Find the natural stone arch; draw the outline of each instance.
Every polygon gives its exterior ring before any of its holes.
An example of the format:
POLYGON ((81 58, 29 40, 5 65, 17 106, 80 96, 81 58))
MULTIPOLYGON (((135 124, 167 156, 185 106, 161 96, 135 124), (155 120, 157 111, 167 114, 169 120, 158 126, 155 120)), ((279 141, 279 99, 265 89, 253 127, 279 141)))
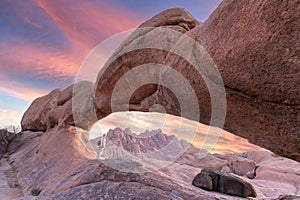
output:
MULTIPOLYGON (((172 22, 157 23, 161 20, 168 20, 166 11, 162 15, 158 15, 145 24, 149 26, 162 26, 185 33, 203 46, 213 58, 220 70, 226 90, 227 109, 224 129, 248 139, 252 142, 282 155, 299 160, 300 127, 299 120, 299 70, 297 55, 297 43, 300 29, 292 27, 299 27, 298 18, 295 14, 297 6, 295 1, 291 1, 287 4, 283 2, 272 6, 268 5, 269 2, 257 1, 251 6, 235 1, 224 1, 220 6, 204 24, 199 25, 189 14, 177 15, 178 10, 171 10, 176 19, 172 18, 172 22), (267 21, 265 14, 274 12, 281 13, 286 21, 280 21, 278 17, 273 21, 267 21), (235 11, 244 9, 244 15, 236 19, 234 13, 229 11, 231 7, 236 7, 235 11), (243 26, 242 33, 234 31, 242 23, 247 23, 247 27, 243 26), (237 50, 225 42, 229 40, 237 46, 237 50), (228 30, 220 25, 225 23, 232 28, 228 30), (266 77, 271 82, 266 84, 261 76, 266 77), (256 21, 259 16, 266 21, 256 21), (288 48, 290 52, 284 53, 284 47, 288 48), (242 63, 248 66, 244 68, 239 67, 242 63), (276 50, 275 59, 272 51, 276 50), (273 72, 264 74, 262 68, 267 72, 273 72), (276 32, 269 32, 270 28, 276 32), (225 22, 220 23, 219 20, 224 20, 225 22), (188 22, 188 26, 183 25, 188 22), (258 31, 250 32, 254 29, 258 31), (268 38, 276 38, 272 40, 268 38)), ((92 108, 87 111, 83 110, 77 113, 87 113, 81 117, 89 123, 80 125, 74 122, 73 117, 74 113, 70 112, 70 95, 65 96, 65 104, 57 104, 60 94, 70 94, 70 88, 66 91, 56 90, 34 102, 22 117, 22 130, 46 130, 58 124, 67 124, 74 125, 87 129, 99 118, 109 114, 109 105, 101 106, 103 99, 109 97, 101 95, 99 88, 103 88, 107 90, 111 87, 109 80, 114 77, 114 72, 107 75, 107 79, 100 82, 103 86, 99 87, 99 81, 94 85, 90 83, 83 87, 92 92, 84 95, 92 108), (89 113, 97 113, 97 117, 89 117, 89 113), (95 92, 95 100, 92 93, 95 92)), ((183 74, 192 71, 185 59, 176 58, 170 53, 151 51, 144 55, 142 51, 136 51, 130 56, 109 65, 110 69, 117 67, 123 73, 130 62, 138 62, 142 60, 149 62, 154 59, 163 59, 165 65, 172 66, 183 74), (135 54, 140 59, 135 60, 131 56, 135 54)), ((137 90, 132 99, 135 103, 145 101, 149 108, 154 103, 162 103, 168 99, 172 100, 172 94, 159 86, 147 85, 137 90)), ((199 104, 202 108, 200 122, 208 124, 210 117, 210 108, 209 94, 202 79, 193 73, 185 75, 195 88, 196 94, 203 98, 198 98, 199 104)), ((179 115, 175 112, 178 107, 175 102, 170 101, 171 106, 170 114, 179 115)), ((173 44, 180 39, 171 37, 169 41, 173 44)), ((134 42, 136 38, 133 34, 129 39, 134 42)), ((135 110, 147 111, 144 109, 135 107, 135 110)), ((195 57, 194 52, 190 52, 195 57)), ((107 98, 106 102, 111 101, 107 98)))
MULTIPOLYGON (((266 13, 280 12, 284 13, 288 10, 296 9, 295 1, 285 6, 278 4, 275 8, 261 1, 256 2, 251 6, 246 5, 239 2, 224 1, 220 6, 204 24, 198 26, 185 33, 203 46, 213 58, 221 72, 226 89, 227 103, 226 119, 224 129, 243 137, 254 143, 280 154, 294 159, 299 160, 300 126, 299 121, 299 91, 295 90, 299 84, 299 69, 296 64, 291 58, 295 58, 297 48, 295 38, 288 37, 288 35, 298 35, 291 25, 297 26, 297 17, 292 14, 284 17, 290 23, 285 23, 277 18, 275 22, 256 21, 258 16, 264 18, 266 13), (238 19, 234 13, 227 12, 233 5, 247 12, 238 19), (282 45, 290 49, 289 55, 284 56, 282 45), (221 25, 225 23, 234 28, 227 30, 221 25), (237 48, 232 47, 225 42, 229 39, 237 48), (268 31, 266 27, 270 28, 273 23, 277 28, 272 27, 273 33, 268 31), (279 92, 277 84, 286 86, 279 92), (271 37, 276 38, 281 43, 267 39, 271 37), (283 70, 281 66, 289 67, 289 71, 283 70), (271 73, 264 74, 262 68, 271 73), (240 26, 247 21, 247 27, 240 26), (240 32, 237 32, 238 26, 242 27, 240 32), (278 29, 286 31, 278 33, 278 29), (263 79, 269 80, 267 84, 263 79), (256 31, 252 32, 254 26, 256 31), (248 66, 243 67, 243 63, 248 66), (265 57, 267 59, 259 59, 265 57)), ((196 92, 201 108, 201 123, 209 124, 210 116, 210 95, 201 77, 194 73, 185 59, 178 58, 170 53, 162 54, 152 51, 153 55, 144 53, 143 61, 147 61, 160 57, 166 65, 171 66, 182 73, 186 73, 189 82, 197 87, 196 92)), ((169 92, 157 87, 155 91, 144 86, 144 90, 140 89, 134 94, 141 97, 140 103, 149 107, 154 104, 163 104, 163 100, 168 99, 169 106, 174 108, 167 113, 178 115, 178 108, 169 96, 169 92)), ((106 112, 103 108, 108 108, 109 104, 103 106, 99 88, 114 87, 99 79, 95 86, 95 105, 100 115, 106 112)), ((131 62, 140 62, 140 58, 131 56, 123 60, 109 65, 112 69, 121 71, 126 68, 132 68, 131 62)), ((141 39, 131 34, 130 42, 141 39)), ((134 110, 146 111, 143 105, 139 110, 136 106, 134 110)), ((190 52, 191 57, 196 56, 194 52, 190 52)), ((143 54, 144 52, 139 50, 136 54, 143 54)), ((213 81, 213 77, 207 77, 213 81)), ((295 13, 295 10, 288 13, 295 13)), ((235 11, 240 10, 235 7, 235 11)))

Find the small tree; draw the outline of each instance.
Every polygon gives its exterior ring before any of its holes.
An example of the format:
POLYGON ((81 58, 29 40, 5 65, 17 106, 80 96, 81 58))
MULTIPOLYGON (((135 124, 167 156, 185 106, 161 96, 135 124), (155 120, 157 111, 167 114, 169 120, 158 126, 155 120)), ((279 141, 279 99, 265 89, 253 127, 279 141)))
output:
POLYGON ((19 126, 13 125, 7 125, 9 126, 4 126, 4 129, 8 131, 16 134, 20 132, 21 131, 21 127, 18 125, 19 126))

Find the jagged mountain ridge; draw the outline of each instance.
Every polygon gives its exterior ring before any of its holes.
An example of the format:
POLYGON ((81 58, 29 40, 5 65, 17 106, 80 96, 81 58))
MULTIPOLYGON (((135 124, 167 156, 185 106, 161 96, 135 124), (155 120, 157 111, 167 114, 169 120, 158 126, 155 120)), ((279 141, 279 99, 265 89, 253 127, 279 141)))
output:
MULTIPOLYGON (((168 135, 164 134, 162 130, 160 129, 148 131, 148 130, 139 134, 134 133, 128 128, 123 130, 119 128, 109 130, 106 136, 105 145, 107 148, 112 145, 114 145, 130 153, 139 154, 153 152, 160 150, 168 145, 172 142, 177 143, 179 148, 187 147, 189 145, 193 145, 183 140, 179 139, 172 135, 168 135)), ((95 149, 98 149, 97 143, 103 136, 90 140, 95 149)))

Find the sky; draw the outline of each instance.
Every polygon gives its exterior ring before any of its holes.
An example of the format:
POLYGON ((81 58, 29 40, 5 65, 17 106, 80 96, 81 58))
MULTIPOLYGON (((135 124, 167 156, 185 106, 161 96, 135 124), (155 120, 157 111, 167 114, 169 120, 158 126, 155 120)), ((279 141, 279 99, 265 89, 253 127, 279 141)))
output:
POLYGON ((47 93, 56 88, 63 88, 73 83, 78 69, 83 61, 89 53, 96 45, 110 37, 121 32, 135 28, 148 19, 166 9, 176 7, 184 8, 190 12, 194 17, 200 21, 205 21, 212 12, 219 4, 222 0, 191 0, 187 1, 177 0, 138 0, 88 0, 84 1, 74 0, 26 0, 28 1, 18 0, 13 1, 7 0, 0 0, 0 47, 0 127, 6 125, 18 125, 24 112, 29 106, 32 100, 47 93))

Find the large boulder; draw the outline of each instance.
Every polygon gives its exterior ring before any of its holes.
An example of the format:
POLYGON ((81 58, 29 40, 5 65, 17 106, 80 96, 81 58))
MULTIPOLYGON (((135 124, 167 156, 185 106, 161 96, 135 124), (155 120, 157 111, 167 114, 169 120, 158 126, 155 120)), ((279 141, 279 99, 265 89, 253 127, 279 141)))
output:
POLYGON ((92 125, 95 120, 96 116, 92 115, 96 112, 94 111, 93 96, 93 83, 86 81, 82 81, 72 85, 64 89, 58 89, 54 90, 48 94, 33 101, 33 102, 24 114, 21 122, 21 126, 23 131, 27 130, 36 131, 45 131, 56 126, 60 124, 69 125, 75 125, 81 128, 88 129, 92 125))
POLYGON ((61 93, 62 89, 56 89, 54 90, 48 94, 42 97, 35 99, 30 106, 26 111, 23 116, 21 122, 21 126, 22 130, 44 131, 47 130, 48 118, 48 113, 53 109, 57 107, 57 99, 61 93))
POLYGON ((257 195, 252 185, 241 179, 237 177, 226 174, 213 170, 204 169, 198 174, 197 174, 192 183, 193 185, 207 190, 220 192, 226 194, 239 196, 244 197, 256 197, 257 195))

